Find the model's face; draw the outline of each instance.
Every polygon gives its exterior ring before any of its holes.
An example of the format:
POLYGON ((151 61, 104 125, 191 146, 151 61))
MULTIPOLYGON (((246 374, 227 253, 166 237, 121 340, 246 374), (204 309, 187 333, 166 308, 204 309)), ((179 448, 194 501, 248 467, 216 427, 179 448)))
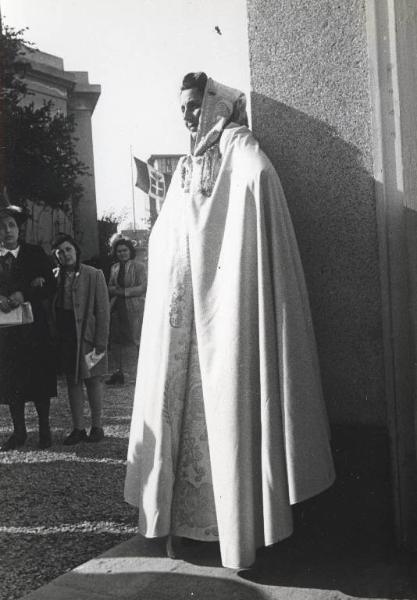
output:
POLYGON ((60 263, 65 267, 71 267, 75 266, 77 259, 76 250, 72 244, 66 241, 59 245, 57 251, 57 256, 60 263))
POLYGON ((9 216, 5 216, 0 219, 0 241, 8 250, 13 250, 18 247, 19 229, 17 223, 13 217, 9 216))
POLYGON ((203 96, 201 92, 196 88, 192 88, 181 92, 180 100, 181 104, 181 110, 185 124, 193 138, 196 136, 200 119, 203 96))
POLYGON ((117 246, 116 253, 116 257, 118 261, 123 263, 127 262, 130 258, 130 249, 125 245, 121 244, 117 246))

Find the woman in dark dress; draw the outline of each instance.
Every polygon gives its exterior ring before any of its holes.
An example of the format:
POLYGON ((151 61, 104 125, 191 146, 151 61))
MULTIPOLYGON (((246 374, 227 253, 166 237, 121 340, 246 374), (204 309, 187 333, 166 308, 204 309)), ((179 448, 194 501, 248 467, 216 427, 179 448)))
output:
POLYGON ((37 410, 39 422, 39 448, 45 449, 51 446, 51 437, 49 421, 50 398, 56 395, 56 372, 48 319, 48 302, 55 292, 55 282, 50 262, 42 248, 38 246, 27 244, 20 240, 20 230, 26 219, 26 215, 23 209, 17 206, 8 206, 0 209, 0 311, 6 314, 26 301, 31 303, 34 321, 29 324, 0 328, 0 403, 8 404, 13 424, 13 433, 1 446, 1 451, 12 450, 24 444, 27 436, 25 422, 25 402, 33 401, 37 410))

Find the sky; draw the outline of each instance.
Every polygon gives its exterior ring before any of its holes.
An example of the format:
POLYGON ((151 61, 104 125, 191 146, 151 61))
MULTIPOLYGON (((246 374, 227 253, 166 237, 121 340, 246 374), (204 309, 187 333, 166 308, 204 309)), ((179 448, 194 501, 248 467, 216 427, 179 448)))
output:
MULTIPOLYGON (((214 79, 249 93, 249 67, 245 0, 79 0, 0 0, 1 12, 6 24, 16 28, 28 27, 25 37, 40 50, 63 58, 65 70, 88 71, 90 83, 101 84, 102 92, 92 118, 98 216, 111 212, 117 215, 125 214, 124 227, 132 218, 132 196, 131 147, 135 156, 145 160, 152 154, 186 153, 188 149, 188 135, 184 127, 179 109, 179 86, 183 75, 191 71, 204 71, 214 79), (215 31, 218 25, 221 35, 215 31)), ((136 188, 134 194, 137 221, 146 216, 146 196, 136 188)))

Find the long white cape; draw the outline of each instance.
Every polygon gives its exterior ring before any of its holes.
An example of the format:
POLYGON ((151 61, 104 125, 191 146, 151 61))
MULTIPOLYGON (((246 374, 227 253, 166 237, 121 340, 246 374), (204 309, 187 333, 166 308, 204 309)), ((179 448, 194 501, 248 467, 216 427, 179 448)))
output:
POLYGON ((151 236, 149 277, 128 456, 125 496, 128 502, 139 507, 140 532, 149 538, 170 534, 172 492, 176 474, 180 425, 170 384, 175 376, 175 358, 173 350, 181 319, 181 295, 186 285, 192 285, 195 319, 219 539, 223 565, 236 568, 253 564, 257 547, 271 544, 290 535, 292 530, 290 505, 317 494, 332 484, 334 477, 326 414, 323 402, 316 350, 307 294, 296 241, 281 185, 273 167, 247 128, 231 126, 223 132, 220 144, 221 166, 211 197, 198 192, 198 158, 190 191, 182 188, 181 179, 182 161, 175 174, 165 203, 151 236))

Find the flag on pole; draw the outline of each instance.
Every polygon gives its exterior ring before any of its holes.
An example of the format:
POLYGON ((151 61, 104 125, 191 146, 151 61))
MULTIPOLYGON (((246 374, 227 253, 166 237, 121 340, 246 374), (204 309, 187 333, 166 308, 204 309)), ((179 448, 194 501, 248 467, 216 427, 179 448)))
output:
POLYGON ((167 187, 164 173, 160 172, 151 165, 135 157, 134 158, 137 171, 137 175, 136 186, 149 195, 149 197, 155 200, 158 212, 159 212, 161 208, 166 195, 167 187))

